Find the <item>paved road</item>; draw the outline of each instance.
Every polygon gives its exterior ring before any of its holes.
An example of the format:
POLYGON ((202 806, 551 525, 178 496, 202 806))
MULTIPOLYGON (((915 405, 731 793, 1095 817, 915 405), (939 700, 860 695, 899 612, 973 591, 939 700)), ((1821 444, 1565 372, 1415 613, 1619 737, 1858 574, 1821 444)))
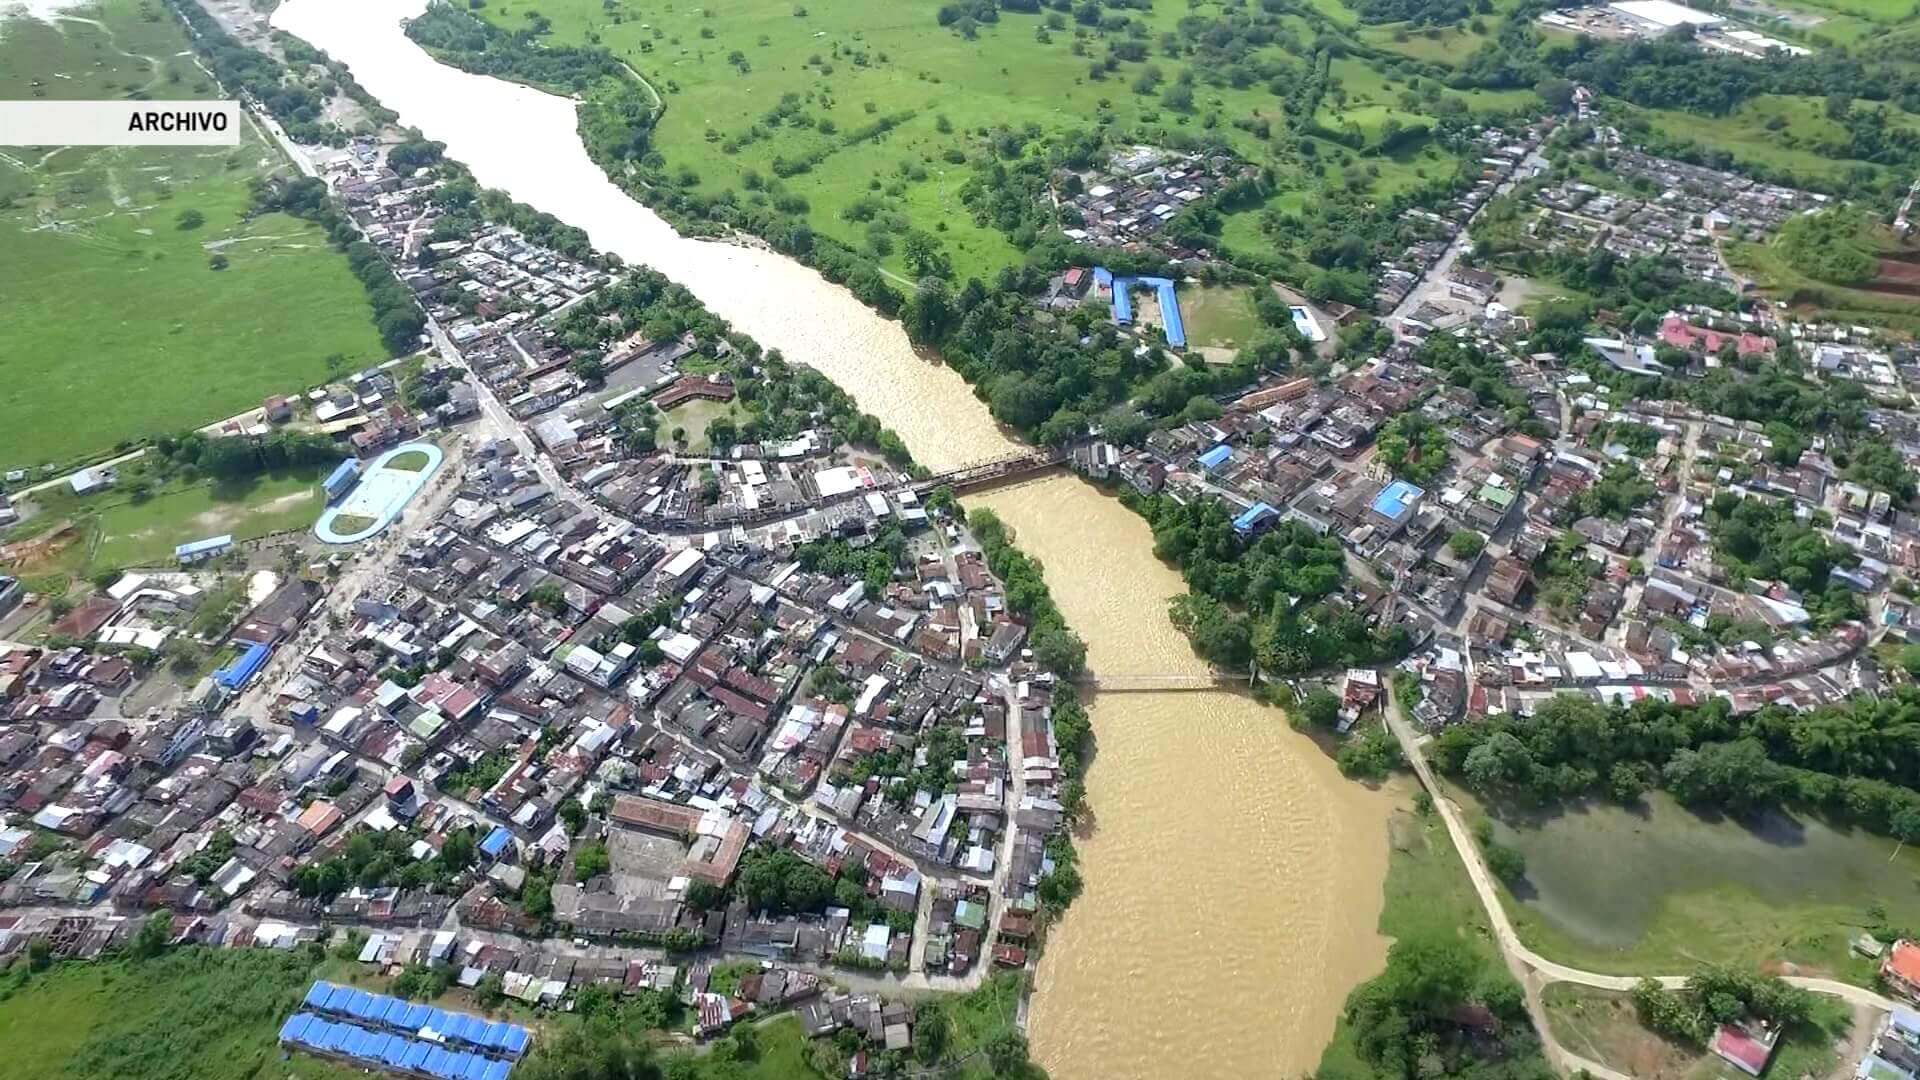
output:
MULTIPOLYGON (((1569 1073, 1582 1069, 1605 1080, 1626 1080, 1625 1074, 1580 1057, 1559 1044, 1552 1032, 1538 994, 1547 984, 1562 982, 1613 991, 1629 991, 1646 976, 1613 975, 1581 970, 1543 957, 1522 942, 1509 919, 1493 877, 1457 805, 1445 797, 1413 729, 1402 717, 1389 681, 1387 723, 1423 786, 1429 792, 1487 915, 1504 958, 1525 989, 1529 1011, 1550 1060, 1569 1073)), ((1784 980, 1794 986, 1841 999, 1856 1006, 1892 1011, 1898 1003, 1872 990, 1830 979, 1790 976, 1784 980)), ((1654 975, 1653 979, 1671 990, 1684 987, 1689 975, 1654 975)))

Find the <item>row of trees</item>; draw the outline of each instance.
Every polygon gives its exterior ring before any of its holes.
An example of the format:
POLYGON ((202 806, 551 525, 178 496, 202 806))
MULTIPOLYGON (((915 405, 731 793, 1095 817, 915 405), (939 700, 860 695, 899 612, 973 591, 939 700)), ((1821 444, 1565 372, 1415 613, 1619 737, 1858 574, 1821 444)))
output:
POLYGON ((1903 840, 1920 840, 1920 691, 1905 687, 1881 698, 1861 698, 1802 712, 1770 707, 1739 717, 1723 699, 1688 707, 1648 699, 1629 706, 1606 705, 1572 694, 1554 698, 1529 715, 1503 715, 1449 729, 1434 741, 1433 762, 1484 795, 1533 805, 1600 794, 1630 803, 1657 785, 1684 802, 1743 813, 1786 803, 1803 805, 1903 840))
POLYGON ((329 199, 324 182, 309 176, 290 180, 256 181, 253 192, 254 212, 285 212, 315 222, 325 230, 331 242, 346 255, 350 269, 363 285, 376 327, 390 355, 400 355, 411 350, 426 324, 426 317, 411 291, 395 279, 376 248, 360 239, 357 230, 329 199))

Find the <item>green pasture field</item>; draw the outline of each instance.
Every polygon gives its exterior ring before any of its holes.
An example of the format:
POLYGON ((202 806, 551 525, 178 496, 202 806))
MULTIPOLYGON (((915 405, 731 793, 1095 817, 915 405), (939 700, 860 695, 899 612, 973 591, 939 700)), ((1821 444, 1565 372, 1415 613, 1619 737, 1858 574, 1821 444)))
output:
MULTIPOLYGON (((551 21, 554 44, 599 43, 627 61, 664 95, 667 107, 652 136, 673 174, 690 169, 700 193, 741 192, 746 169, 772 181, 776 159, 794 162, 817 150, 831 149, 823 161, 781 183, 808 201, 808 223, 818 232, 866 251, 868 225, 841 216, 853 201, 875 194, 909 225, 935 234, 952 261, 956 279, 987 275, 1021 257, 999 230, 976 223, 959 199, 971 167, 946 161, 948 151, 977 152, 988 129, 1035 125, 1044 133, 1078 132, 1106 122, 1117 132, 1164 128, 1219 135, 1251 162, 1270 157, 1260 136, 1233 125, 1235 119, 1278 116, 1282 103, 1262 84, 1239 89, 1195 84, 1193 110, 1183 115, 1131 86, 1148 62, 1160 68, 1170 86, 1190 57, 1167 57, 1155 43, 1186 17, 1218 15, 1217 0, 1128 11, 1149 25, 1147 63, 1127 63, 1096 81, 1088 71, 1113 40, 1071 24, 1039 41, 1042 16, 1008 11, 970 40, 936 22, 937 0, 904 0, 884 5, 798 4, 788 0, 748 0, 726 5, 644 5, 622 0, 497 0, 477 12, 504 28, 520 29, 533 11, 551 21), (768 125, 764 118, 790 93, 815 126, 768 125), (848 134, 885 116, 912 115, 879 137, 847 146, 848 134), (737 142, 757 123, 765 133, 741 146, 737 142), (821 120, 833 121, 833 135, 818 130, 821 120)), ((1342 59, 1335 72, 1351 107, 1378 106, 1356 116, 1375 129, 1392 113, 1408 124, 1432 119, 1396 101, 1404 82, 1392 83, 1361 61, 1342 59)), ((1362 186, 1381 199, 1418 182, 1414 167, 1322 142, 1326 156, 1382 166, 1362 186)), ((1476 112, 1535 101, 1530 92, 1443 92, 1476 112)), ((1432 177, 1448 175, 1455 161, 1428 145, 1409 150, 1432 177)), ((1335 0, 1323 0, 1315 7, 1340 26, 1352 25, 1353 13, 1335 0)), ((903 282, 909 275, 897 245, 879 263, 903 282)), ((1287 20, 1305 42, 1319 32, 1304 18, 1287 20)), ((1264 51, 1273 60, 1286 55, 1277 44, 1264 51)), ((1325 181, 1316 174, 1299 180, 1312 187, 1325 181)))
POLYGON ((1241 348, 1262 326, 1254 309, 1255 292, 1250 288, 1186 285, 1182 284, 1176 293, 1189 344, 1198 347, 1241 348))
MULTIPOLYGON (((1716 117, 1673 110, 1644 109, 1639 111, 1661 134, 1729 153, 1739 162, 1811 177, 1838 177, 1860 167, 1884 173, 1884 167, 1846 157, 1849 141, 1844 126, 1826 116, 1824 99, 1816 96, 1762 95, 1742 104, 1728 115, 1716 117)), ((1861 101, 1853 106, 1862 109, 1887 108, 1893 125, 1920 131, 1920 117, 1894 106, 1861 101)))
MULTIPOLYGON (((249 408, 271 393, 299 390, 328 376, 330 355, 355 368, 385 355, 361 286, 316 226, 283 214, 246 219, 252 179, 292 172, 287 160, 249 123, 237 148, 0 148, 0 342, 0 468, 72 462, 154 434, 202 425, 249 408), (205 220, 182 228, 189 210, 205 220)), ((107 0, 50 24, 20 17, 0 20, 0 98, 212 97, 215 87, 191 62, 183 30, 156 0, 107 0)))

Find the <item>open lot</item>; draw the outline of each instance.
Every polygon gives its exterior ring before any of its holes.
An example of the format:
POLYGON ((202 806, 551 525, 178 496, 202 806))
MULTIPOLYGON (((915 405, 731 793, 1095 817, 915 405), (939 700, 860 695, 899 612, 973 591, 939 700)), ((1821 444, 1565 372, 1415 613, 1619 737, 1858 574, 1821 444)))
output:
MULTIPOLYGON (((1778 173, 1782 171, 1811 180, 1836 179, 1858 168, 1885 175, 1886 167, 1851 157, 1849 136, 1844 124, 1827 116, 1825 99, 1816 96, 1767 94, 1745 102, 1726 116, 1707 116, 1673 110, 1639 110, 1655 130, 1664 135, 1728 153, 1739 162, 1778 173)), ((1861 102, 1854 106, 1864 110, 1886 108, 1890 127, 1920 130, 1920 117, 1889 104, 1861 102)))
POLYGON ((179 482, 161 485, 145 498, 135 499, 122 488, 80 498, 61 486, 34 496, 35 516, 12 531, 0 535, 0 544, 58 532, 60 541, 46 555, 15 562, 9 570, 46 588, 108 570, 173 566, 176 545, 226 533, 243 540, 310 527, 324 504, 319 484, 326 470, 308 467, 231 483, 179 482))
POLYGON ((1920 924, 1920 854, 1860 830, 1840 830, 1810 816, 1772 812, 1749 821, 1702 817, 1656 792, 1639 811, 1598 802, 1530 821, 1494 819, 1496 840, 1521 851, 1527 861, 1526 879, 1508 896, 1509 910, 1524 941, 1550 958, 1588 969, 1629 974, 1685 972, 1707 961, 1752 967, 1783 962, 1858 983, 1871 980, 1872 964, 1848 955, 1848 938, 1874 921, 1868 910, 1878 904, 1890 925, 1920 924))
MULTIPOLYGON (((1745 1074, 1700 1048, 1673 1043, 1641 1026, 1628 994, 1556 983, 1543 990, 1542 999, 1555 1034, 1570 1051, 1615 1067, 1641 1080, 1737 1080, 1745 1074)), ((1845 1038, 1852 1019, 1846 1008, 1828 998, 1819 1000, 1814 1022, 1787 1030, 1764 1076, 1779 1079, 1829 1076, 1840 1059, 1833 1044, 1845 1038)))
MULTIPOLYGON (((361 287, 316 226, 282 214, 248 218, 250 181, 291 171, 291 165, 249 124, 238 148, 5 148, 0 159, 0 386, 0 467, 71 461, 141 437, 205 424, 256 405, 267 394, 304 389, 343 365, 356 368, 385 355, 361 287)), ((0 98, 210 97, 215 87, 191 62, 183 30, 158 2, 109 0, 52 23, 0 16, 0 98)))
POLYGON ((47 1080, 52 1077, 138 1076, 149 1080, 239 1080, 270 1076, 277 1080, 340 1080, 361 1074, 298 1054, 283 1062, 274 1037, 280 1022, 298 1003, 309 979, 305 958, 264 950, 218 951, 192 947, 141 963, 114 961, 61 965, 29 977, 21 962, 0 981, 0 1041, 8 1050, 0 1059, 0 1080, 47 1080))

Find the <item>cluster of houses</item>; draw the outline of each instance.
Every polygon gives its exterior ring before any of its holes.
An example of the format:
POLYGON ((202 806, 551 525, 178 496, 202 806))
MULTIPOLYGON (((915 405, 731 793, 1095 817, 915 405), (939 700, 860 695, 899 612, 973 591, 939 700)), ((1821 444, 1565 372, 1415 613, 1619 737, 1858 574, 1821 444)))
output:
POLYGON ((1760 240, 1778 229, 1790 216, 1825 206, 1826 196, 1757 181, 1737 174, 1663 158, 1623 145, 1618 131, 1603 127, 1596 131, 1595 140, 1608 148, 1608 168, 1619 183, 1605 187, 1585 179, 1564 177, 1533 192, 1531 201, 1538 210, 1525 227, 1528 241, 1548 249, 1606 250, 1621 258, 1664 256, 1674 259, 1692 276, 1736 292, 1740 284, 1721 258, 1717 242, 1726 237, 1760 240))
POLYGON ((1528 160, 1553 129, 1553 120, 1547 117, 1515 132, 1496 127, 1478 128, 1472 132, 1469 153, 1479 154, 1480 171, 1471 184, 1448 205, 1435 209, 1411 207, 1401 213, 1400 221, 1415 238, 1403 250, 1376 266, 1374 305, 1377 313, 1391 312, 1410 296, 1459 238, 1470 220, 1486 203, 1512 183, 1529 177, 1528 160))
POLYGON ((1077 242, 1103 247, 1158 251, 1172 258, 1188 258, 1203 254, 1171 244, 1161 234, 1169 222, 1187 207, 1215 195, 1237 181, 1253 175, 1253 167, 1222 150, 1187 152, 1147 146, 1134 146, 1114 151, 1101 166, 1079 171, 1062 170, 1053 180, 1062 197, 1060 216, 1064 236, 1077 242))
MULTIPOLYGON (((1815 438, 1796 461, 1783 465, 1761 423, 1735 421, 1669 402, 1629 400, 1559 355, 1529 350, 1524 325, 1480 320, 1436 332, 1496 363, 1508 398, 1490 403, 1423 363, 1422 334, 1327 381, 1279 376, 1228 404, 1222 416, 1151 433, 1137 449, 1095 442, 1074 450, 1075 468, 1142 491, 1226 502, 1245 541, 1284 521, 1336 538, 1369 573, 1351 575, 1342 600, 1359 605, 1376 625, 1406 625, 1422 645, 1407 665, 1425 684, 1415 715, 1430 727, 1491 712, 1527 710, 1567 690, 1610 701, 1727 699, 1741 712, 1777 703, 1809 707, 1877 686, 1876 671, 1855 662, 1875 634, 1864 621, 1820 622, 1802 595, 1783 582, 1739 580, 1717 558, 1707 509, 1717 493, 1784 502, 1853 555, 1831 578, 1860 594, 1881 627, 1905 637, 1915 605, 1888 589, 1898 575, 1920 569, 1920 520, 1896 507, 1894 494, 1842 478, 1825 441, 1815 438), (1444 463, 1424 462, 1418 482, 1394 474, 1373 448, 1390 419, 1420 417, 1444 446, 1444 463)), ((1861 367, 1904 391, 1911 349, 1837 326, 1780 323, 1764 306, 1752 312, 1673 311, 1645 344, 1703 368, 1724 355, 1773 351, 1782 339, 1817 356, 1821 348, 1858 347, 1861 367)), ((1920 461, 1920 434, 1898 409, 1871 410, 1870 422, 1901 457, 1920 461)), ((1346 698, 1361 708, 1378 700, 1377 685, 1363 672, 1348 677, 1346 698)))

